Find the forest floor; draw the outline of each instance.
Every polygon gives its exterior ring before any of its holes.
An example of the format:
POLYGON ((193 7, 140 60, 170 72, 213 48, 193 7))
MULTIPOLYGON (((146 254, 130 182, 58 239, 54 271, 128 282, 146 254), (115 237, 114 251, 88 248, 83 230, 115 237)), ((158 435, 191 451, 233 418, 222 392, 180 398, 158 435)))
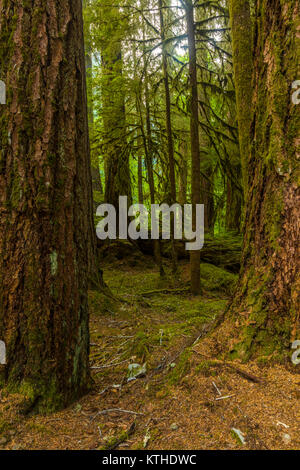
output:
POLYGON ((234 287, 235 275, 208 264, 202 264, 203 296, 193 299, 186 290, 188 279, 188 263, 180 264, 180 274, 175 281, 168 277, 162 282, 151 258, 145 257, 138 261, 134 258, 125 260, 107 259, 104 266, 104 277, 112 292, 122 298, 123 302, 116 302, 96 292, 90 292, 91 324, 91 362, 94 385, 91 392, 66 410, 50 416, 22 416, 17 412, 21 397, 2 393, 0 399, 0 448, 17 450, 26 449, 144 449, 167 450, 200 449, 300 449, 300 376, 298 372, 282 365, 269 365, 253 361, 246 364, 234 363, 237 370, 215 359, 221 346, 206 333, 214 320, 224 310, 234 287), (251 378, 260 378, 257 384, 251 378), (138 378, 129 377, 139 373, 138 378))

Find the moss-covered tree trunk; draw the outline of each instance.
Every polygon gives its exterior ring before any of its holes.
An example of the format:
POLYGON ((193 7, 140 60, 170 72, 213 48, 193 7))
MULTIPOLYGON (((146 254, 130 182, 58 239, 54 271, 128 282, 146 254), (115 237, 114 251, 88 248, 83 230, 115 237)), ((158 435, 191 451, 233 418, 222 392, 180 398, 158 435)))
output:
MULTIPOLYGON (((214 189, 214 166, 213 157, 210 151, 211 142, 207 130, 202 124, 205 123, 210 119, 210 99, 207 93, 206 87, 202 84, 210 82, 210 77, 207 71, 209 69, 209 65, 207 61, 207 51, 202 49, 201 47, 197 47, 197 75, 198 87, 199 109, 199 130, 200 152, 201 167, 200 182, 200 199, 205 208, 204 217, 204 228, 206 233, 214 234, 215 214, 214 189)), ((206 12, 200 8, 195 8, 195 19, 198 24, 205 21, 206 12)))
MULTIPOLYGON (((234 233, 239 234, 241 230, 241 217, 242 197, 241 193, 234 183, 231 178, 227 177, 226 184, 226 205, 225 226, 227 231, 234 233)), ((238 170, 234 168, 236 176, 238 174, 238 170)))
POLYGON ((86 391, 89 381, 89 339, 87 289, 88 285, 88 267, 95 252, 92 233, 92 201, 88 135, 82 15, 81 0, 54 0, 29 2, 0 0, 0 63, 1 77, 7 84, 7 105, 0 107, 0 336, 7 346, 7 363, 3 379, 9 390, 19 392, 29 399, 29 407, 38 411, 52 411, 67 405, 86 391))
MULTIPOLYGON (((146 128, 146 133, 144 137, 145 158, 147 170, 148 180, 150 193, 150 197, 151 205, 154 205, 156 202, 155 183, 154 179, 153 156, 152 133, 151 127, 150 98, 148 77, 148 73, 147 68, 145 63, 145 67, 144 71, 145 77, 145 94, 146 128)), ((159 268, 161 278, 165 275, 161 253, 160 240, 155 239, 153 242, 154 256, 156 263, 159 268)), ((141 121, 142 119, 142 113, 141 116, 141 121)))
POLYGON ((121 16, 119 9, 113 1, 112 7, 108 6, 109 2, 101 9, 102 13, 101 19, 104 25, 101 41, 102 73, 102 95, 103 99, 102 110, 104 129, 104 134, 105 144, 103 148, 105 161, 105 202, 114 205, 118 213, 119 201, 119 196, 128 196, 128 203, 130 206, 132 201, 131 188, 131 180, 129 164, 129 153, 127 140, 125 94, 123 74, 122 39, 124 32, 120 26, 121 16))
MULTIPOLYGON (((191 96, 190 95, 191 116, 190 120, 192 169, 192 201, 194 213, 193 216, 193 230, 196 231, 196 220, 195 213, 196 205, 201 203, 200 172, 200 153, 199 130, 198 88, 197 77, 197 63, 196 42, 195 31, 194 8, 192 0, 185 0, 185 7, 189 55, 189 73, 191 96)), ((190 252, 191 276, 191 290, 193 295, 197 295, 201 293, 200 276, 200 251, 196 250, 190 252)))
MULTIPOLYGON (((291 0, 285 3, 278 0, 258 0, 256 7, 254 48, 254 91, 253 98, 254 116, 250 132, 251 152, 248 165, 248 184, 249 188, 246 209, 245 233, 242 266, 238 288, 232 311, 239 314, 237 323, 239 342, 234 349, 246 357, 254 352, 263 355, 268 354, 275 350, 287 350, 292 339, 299 339, 300 329, 299 313, 300 271, 299 241, 300 235, 299 147, 300 141, 300 108, 292 100, 292 84, 300 75, 299 0, 291 0)), ((242 27, 233 34, 245 34, 242 27)), ((241 55, 234 55, 235 61, 243 60, 241 55)), ((233 38, 237 45, 242 39, 238 36, 233 38)), ((233 5, 238 4, 240 0, 232 0, 233 5)), ((235 68, 241 68, 243 64, 236 64, 235 68)), ((237 80, 237 87, 241 86, 237 80)))

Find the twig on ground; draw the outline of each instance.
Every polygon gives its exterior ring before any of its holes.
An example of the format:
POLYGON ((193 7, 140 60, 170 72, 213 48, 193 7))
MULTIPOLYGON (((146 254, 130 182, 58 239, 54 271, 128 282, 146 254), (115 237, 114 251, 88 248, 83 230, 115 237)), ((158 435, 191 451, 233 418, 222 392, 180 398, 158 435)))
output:
POLYGON ((99 391, 99 395, 103 395, 104 394, 110 390, 116 389, 114 390, 120 390, 122 386, 121 384, 117 384, 119 385, 115 385, 109 386, 104 389, 100 392, 99 391))
POLYGON ((213 385, 215 388, 217 392, 220 396, 222 395, 219 389, 213 380, 212 384, 213 382, 213 385))
POLYGON ((130 414, 137 415, 144 415, 143 413, 131 411, 129 410, 125 410, 117 408, 111 408, 113 409, 108 409, 97 412, 91 419, 91 421, 94 421, 98 415, 103 415, 114 412, 130 414))
POLYGON ((222 398, 222 396, 215 399, 216 401, 228 399, 236 395, 233 394, 231 395, 223 396, 222 398))
POLYGON ((186 293, 190 291, 190 288, 179 288, 177 289, 166 289, 150 291, 141 293, 140 295, 144 297, 153 296, 151 295, 169 294, 177 294, 186 293))
POLYGON ((101 366, 92 366, 91 369, 94 370, 99 370, 112 367, 117 366, 123 364, 130 361, 129 360, 128 358, 127 360, 126 360, 119 362, 115 362, 101 366))

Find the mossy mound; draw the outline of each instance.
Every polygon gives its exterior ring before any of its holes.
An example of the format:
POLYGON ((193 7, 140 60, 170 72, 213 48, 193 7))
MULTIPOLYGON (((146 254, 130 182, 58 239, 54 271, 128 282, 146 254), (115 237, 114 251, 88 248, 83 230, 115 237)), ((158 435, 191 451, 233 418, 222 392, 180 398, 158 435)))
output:
POLYGON ((227 271, 226 270, 213 265, 211 264, 205 263, 201 265, 201 276, 202 286, 204 290, 208 291, 219 292, 224 293, 230 296, 233 295, 236 286, 237 280, 237 275, 227 271))

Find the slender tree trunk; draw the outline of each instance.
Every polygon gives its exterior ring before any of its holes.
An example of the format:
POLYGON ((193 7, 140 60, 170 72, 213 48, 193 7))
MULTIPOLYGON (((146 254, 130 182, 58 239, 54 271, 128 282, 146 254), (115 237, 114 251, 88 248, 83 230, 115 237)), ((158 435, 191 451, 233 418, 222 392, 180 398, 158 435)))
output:
POLYGON ((204 227, 206 233, 214 234, 215 214, 214 194, 213 193, 214 189, 213 178, 214 177, 213 172, 213 168, 211 162, 207 160, 206 164, 206 168, 203 168, 203 174, 206 176, 201 176, 200 185, 201 183, 201 201, 205 208, 204 227))
POLYGON ((143 157, 142 153, 143 143, 143 136, 144 128, 142 116, 140 102, 141 104, 141 84, 138 79, 136 71, 137 69, 136 45, 134 42, 133 49, 134 72, 135 88, 135 97, 137 120, 137 127, 141 127, 137 131, 137 142, 138 152, 137 150, 138 158, 138 198, 139 204, 144 205, 143 182, 143 157))
POLYGON ((89 339, 87 294, 88 284, 88 266, 95 250, 92 228, 92 202, 89 151, 81 0, 66 0, 62 3, 56 0, 32 1, 29 6, 18 0, 13 3, 0 0, 0 42, 2 46, 0 57, 0 69, 8 90, 7 106, 0 106, 1 133, 0 141, 0 338, 5 341, 7 348, 7 363, 3 379, 9 390, 24 394, 29 400, 29 408, 44 412, 56 410, 71 403, 86 391, 89 383, 89 339))
MULTIPOLYGON (((100 174, 100 170, 98 158, 97 157, 97 161, 91 161, 92 185, 93 193, 94 211, 95 213, 99 203, 100 203, 99 196, 97 198, 97 194, 102 196, 103 192, 103 188, 100 174)), ((93 93, 92 80, 93 63, 90 48, 87 48, 85 55, 85 60, 87 75, 89 94, 91 98, 93 93)), ((88 104, 88 114, 89 130, 93 135, 94 121, 94 115, 93 104, 92 99, 88 104)))
MULTIPOLYGON (((141 129, 142 137, 144 145, 145 157, 148 179, 150 194, 150 203, 155 205, 155 188, 153 168, 152 149, 151 117, 150 113, 149 90, 148 74, 146 61, 144 59, 144 87, 142 84, 138 94, 136 104, 137 102, 138 113, 140 117, 141 129), (146 122, 144 127, 144 124, 142 105, 142 95, 144 91, 146 122), (146 132, 144 131, 146 126, 146 132)), ((153 240, 153 244, 154 258, 160 272, 162 278, 165 274, 162 260, 160 244, 160 240, 153 240)), ((143 38, 145 41, 145 33, 143 30, 143 38)), ((145 47, 144 52, 145 54, 145 47)))
POLYGON ((188 170, 187 161, 188 157, 187 155, 188 151, 187 147, 187 143, 184 139, 180 143, 180 149, 181 157, 179 173, 178 178, 179 176, 179 189, 178 200, 179 204, 183 207, 187 202, 187 197, 188 175, 188 170))
MULTIPOLYGON (((164 82, 166 111, 165 110, 166 120, 166 125, 168 149, 169 169, 171 205, 175 204, 177 198, 175 170, 174 149, 171 115, 171 102, 169 81, 168 64, 167 51, 165 42, 166 38, 163 8, 163 0, 159 0, 158 3, 160 18, 160 29, 162 44, 163 80, 164 82)), ((174 226, 175 218, 172 212, 171 217, 171 235, 172 257, 172 263, 173 273, 176 273, 178 269, 178 263, 174 235, 174 226)))
MULTIPOLYGON (((141 147, 143 147, 139 145, 138 156, 138 196, 139 204, 143 205, 144 203, 143 184, 143 157, 141 153, 141 147)), ((142 137, 140 136, 139 135, 138 143, 140 143, 142 141, 142 137)))
MULTIPOLYGON (((249 179, 249 191, 247 200, 243 260, 238 289, 231 311, 237 314, 242 313, 238 318, 237 344, 234 349, 241 355, 247 358, 253 353, 264 355, 270 354, 275 350, 285 350, 289 348, 291 339, 299 339, 300 329, 299 313, 300 309, 299 295, 300 289, 300 255, 299 251, 300 223, 299 161, 298 163, 300 135, 300 119, 299 106, 293 103, 291 86, 300 73, 299 0, 293 0, 283 3, 278 0, 258 0, 256 8, 255 38, 254 45, 254 94, 253 98, 254 116, 249 140, 253 143, 248 165, 249 179)), ((248 17, 242 16, 237 20, 244 24, 237 25, 233 32, 234 44, 244 44, 245 29, 248 24, 248 17)), ((244 58, 239 54, 235 54, 235 69, 245 68, 244 58)), ((237 96, 242 94, 243 83, 237 80, 237 96)), ((232 0, 232 10, 242 2, 238 0, 232 0)), ((239 136, 242 141, 248 136, 239 136)))
MULTIPOLYGON (((192 0, 186 0, 185 5, 188 37, 189 57, 189 68, 191 95, 191 120, 190 124, 191 130, 191 143, 192 165, 192 203, 195 210, 196 205, 201 203, 200 190, 200 152, 199 131, 198 98, 197 69, 197 60, 195 34, 194 9, 192 0)), ((194 295, 198 295, 201 291, 200 280, 200 251, 191 251, 191 290, 194 295)), ((195 213, 193 219, 193 229, 196 230, 196 226, 195 213)))
MULTIPOLYGON (((214 225, 215 221, 214 206, 214 166, 212 154, 209 150, 211 145, 209 137, 205 131, 201 124, 199 124, 200 156, 201 163, 200 192, 201 203, 204 204, 205 210, 204 225, 205 233, 214 234, 214 225)), ((197 70, 199 105, 199 116, 201 121, 205 122, 209 121, 210 115, 210 104, 209 97, 202 82, 209 82, 210 80, 209 74, 206 69, 210 68, 207 62, 207 51, 200 48, 197 52, 197 63, 204 67, 197 70)), ((198 23, 205 20, 206 14, 205 10, 200 9, 196 9, 195 13, 195 17, 198 23)))
MULTIPOLYGON (((149 93, 149 89, 147 71, 145 73, 145 95, 146 117, 146 128, 147 132, 145 142, 145 149, 146 161, 148 177, 150 193, 151 205, 153 205, 156 203, 155 198, 155 188, 153 168, 152 149, 151 124, 150 112, 149 93)), ((153 240, 154 254, 155 261, 158 266, 160 271, 160 275, 163 277, 165 273, 164 272, 161 254, 160 241, 158 240, 153 240)))

